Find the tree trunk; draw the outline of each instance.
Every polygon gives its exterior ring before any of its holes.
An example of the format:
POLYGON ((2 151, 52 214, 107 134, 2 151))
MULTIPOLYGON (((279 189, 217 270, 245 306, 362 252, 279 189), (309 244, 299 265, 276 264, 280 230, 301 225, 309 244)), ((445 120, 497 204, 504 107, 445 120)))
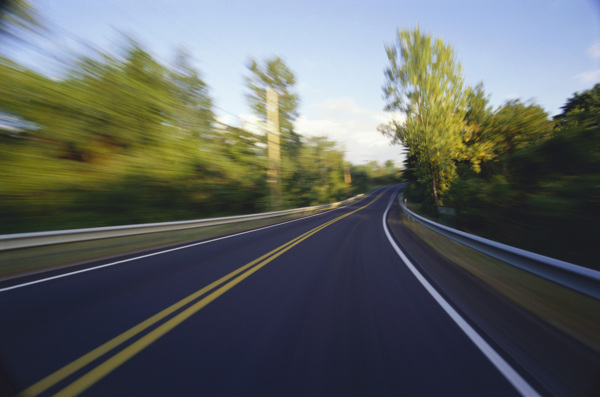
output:
POLYGON ((436 206, 438 205, 438 197, 437 184, 437 180, 435 172, 433 168, 431 168, 432 182, 432 184, 434 199, 436 206))

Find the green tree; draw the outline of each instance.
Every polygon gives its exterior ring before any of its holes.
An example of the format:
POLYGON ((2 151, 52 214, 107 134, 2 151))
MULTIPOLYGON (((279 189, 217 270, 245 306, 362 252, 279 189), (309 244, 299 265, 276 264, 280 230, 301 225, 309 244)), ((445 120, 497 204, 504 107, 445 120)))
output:
MULTIPOLYGON (((553 118, 556 122, 554 135, 542 145, 538 151, 546 160, 541 169, 547 173, 558 173, 577 176, 600 174, 600 82, 592 88, 581 93, 575 93, 562 108, 563 112, 553 118)), ((586 189, 593 190, 592 185, 587 185, 586 189)))
POLYGON ((174 124, 183 135, 190 135, 197 138, 204 137, 209 137, 212 130, 212 125, 214 122, 214 115, 212 109, 212 101, 208 93, 208 87, 196 70, 192 66, 189 54, 181 50, 176 53, 175 67, 169 71, 170 93, 174 100, 172 110, 172 121, 174 124))
POLYGON ((386 160, 384 164, 385 169, 387 173, 392 174, 397 171, 396 170, 395 165, 393 161, 391 160, 386 160))
POLYGON ((600 126, 600 83, 597 83, 593 88, 580 93, 575 93, 562 108, 563 112, 553 118, 557 121, 557 129, 570 128, 574 126, 580 126, 586 128, 591 128, 600 126))
POLYGON ((345 198, 348 190, 344 180, 343 172, 344 166, 343 161, 344 153, 337 148, 337 144, 324 137, 311 137, 303 140, 298 155, 293 159, 284 159, 283 174, 284 198, 289 206, 306 206, 324 203, 345 198))
POLYGON ((250 92, 247 96, 251 107, 257 115, 266 121, 266 88, 269 87, 277 92, 279 104, 279 122, 281 138, 282 153, 293 156, 297 154, 301 143, 300 137, 294 130, 294 123, 298 115, 297 109, 299 102, 299 97, 295 90, 296 79, 294 74, 288 67, 280 57, 265 60, 264 65, 260 65, 256 60, 251 59, 248 65, 250 75, 246 77, 247 86, 250 92))
POLYGON ((494 114, 491 121, 491 130, 489 139, 493 144, 496 156, 501 158, 505 176, 507 176, 511 156, 517 151, 532 145, 536 145, 549 138, 552 133, 552 123, 544 109, 537 105, 531 103, 527 104, 523 103, 519 100, 511 100, 506 103, 497 110, 494 114))
POLYGON ((463 175, 453 187, 453 204, 458 210, 457 224, 462 228, 494 240, 570 262, 597 268, 598 262, 596 213, 600 207, 600 126, 598 116, 600 85, 576 94, 566 102, 562 113, 554 118, 555 124, 554 128, 543 110, 535 105, 513 100, 498 108, 492 117, 483 137, 494 142, 496 158, 485 167, 485 175, 463 175))
POLYGON ((221 158, 220 179, 216 182, 214 187, 218 187, 220 195, 215 198, 225 208, 236 213, 250 213, 267 209, 268 195, 265 170, 267 166, 267 160, 264 146, 265 138, 237 127, 223 126, 215 130, 212 155, 214 161, 217 155, 221 158))
POLYGON ((406 116, 404 121, 393 121, 389 124, 380 127, 380 131, 391 138, 393 142, 402 144, 408 149, 409 155, 416 155, 416 172, 420 182, 427 185, 436 204, 442 205, 443 194, 448 190, 456 176, 455 160, 464 156, 463 137, 465 126, 466 100, 463 88, 462 67, 455 59, 452 47, 443 43, 441 39, 422 34, 418 28, 412 31, 399 30, 396 43, 386 47, 389 64, 385 71, 386 82, 383 88, 387 103, 386 110, 399 110, 406 116))
POLYGON ((476 87, 467 87, 466 93, 467 111, 465 115, 465 128, 463 138, 465 144, 464 148, 465 152, 465 159, 476 173, 480 173, 482 164, 497 157, 494 151, 494 142, 489 138, 490 124, 493 113, 489 104, 489 100, 483 89, 483 84, 479 83, 476 87))
POLYGON ((134 40, 126 38, 126 43, 121 49, 122 56, 112 56, 105 54, 97 54, 92 58, 82 58, 72 69, 68 77, 62 84, 66 93, 63 105, 66 109, 64 114, 65 120, 54 121, 50 118, 48 123, 53 123, 51 128, 57 136, 62 135, 75 146, 85 145, 82 149, 98 150, 97 142, 114 150, 118 148, 126 150, 157 145, 167 135, 166 131, 174 124, 173 109, 179 105, 173 95, 167 67, 158 62, 134 40), (73 136, 86 137, 83 141, 72 141, 73 136), (93 144, 88 143, 93 138, 93 144))
POLYGON ((40 18, 34 7, 26 0, 0 0, 0 36, 15 38, 19 38, 24 31, 34 31, 41 27, 39 20, 40 18))
POLYGON ((64 79, 51 80, 4 58, 0 58, 0 89, 5 95, 0 96, 0 197, 0 218, 9 216, 15 221, 5 224, 4 232, 53 228, 94 226, 179 219, 236 211, 239 207, 218 199, 225 197, 223 186, 234 186, 244 162, 228 157, 227 147, 217 140, 212 130, 212 104, 205 85, 185 60, 180 59, 172 70, 158 62, 138 44, 130 39, 117 56, 98 53, 74 63, 64 79))

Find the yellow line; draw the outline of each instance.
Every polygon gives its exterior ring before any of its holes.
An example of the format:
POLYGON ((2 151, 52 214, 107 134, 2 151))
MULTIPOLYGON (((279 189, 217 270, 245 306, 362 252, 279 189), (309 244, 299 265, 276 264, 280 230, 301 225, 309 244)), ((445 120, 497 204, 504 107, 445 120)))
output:
POLYGON ((282 254, 301 242, 321 230, 319 229, 299 240, 265 260, 253 268, 229 282, 191 306, 157 328, 107 360, 59 392, 54 396, 73 396, 81 393, 135 355, 165 334, 206 306, 258 270, 263 267, 282 254))
POLYGON ((277 248, 232 272, 179 301, 139 324, 112 339, 83 356, 39 381, 22 392, 21 395, 26 396, 34 396, 43 392, 54 385, 108 352, 176 311, 204 294, 214 288, 223 283, 277 251, 292 243, 303 236, 303 234, 295 239, 277 248))
POLYGON ((186 305, 258 263, 258 265, 224 285, 169 320, 151 332, 107 360, 59 392, 56 396, 70 396, 78 394, 85 390, 156 340, 217 298, 261 268, 293 247, 319 231, 332 224, 367 207, 381 197, 382 193, 373 200, 364 206, 327 222, 293 239, 256 259, 192 294, 114 338, 24 390, 20 395, 25 396, 35 396, 45 391, 111 350, 122 344, 186 305))

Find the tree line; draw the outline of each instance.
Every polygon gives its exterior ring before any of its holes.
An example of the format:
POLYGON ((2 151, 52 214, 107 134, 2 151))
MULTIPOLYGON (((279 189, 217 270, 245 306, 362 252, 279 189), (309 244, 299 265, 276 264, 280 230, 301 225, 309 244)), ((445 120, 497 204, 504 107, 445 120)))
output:
MULTIPOLYGON (((190 219, 268 211, 269 207, 266 173, 267 165, 265 135, 218 122, 208 86, 193 66, 190 56, 180 50, 171 64, 162 64, 136 41, 126 38, 125 43, 114 53, 99 53, 77 59, 60 79, 52 79, 3 56, 0 60, 0 233, 8 233, 190 219)), ((340 200, 368 189, 381 180, 379 170, 354 166, 344 161, 344 153, 337 144, 324 137, 304 137, 293 131, 299 98, 295 90, 295 76, 279 57, 262 62, 250 60, 247 79, 249 104, 261 119, 265 119, 264 89, 268 86, 277 91, 280 98, 280 120, 282 143, 282 178, 283 204, 285 208, 300 207, 340 200), (359 183, 350 185, 345 183, 344 172, 349 170, 359 183)), ((398 170, 390 170, 393 179, 398 177, 398 170)))
POLYGON ((473 87, 465 86, 460 63, 456 60, 451 46, 416 29, 399 31, 396 42, 386 48, 390 66, 386 68, 384 91, 388 110, 400 110, 406 118, 380 126, 380 131, 407 149, 405 177, 412 182, 406 194, 409 199, 420 204, 421 211, 437 218, 440 207, 452 207, 456 212, 453 224, 461 229, 518 247, 575 263, 597 268, 600 257, 595 246, 598 233, 597 221, 600 207, 600 84, 568 99, 559 114, 551 118, 543 108, 531 101, 511 100, 493 110, 481 83, 473 87))

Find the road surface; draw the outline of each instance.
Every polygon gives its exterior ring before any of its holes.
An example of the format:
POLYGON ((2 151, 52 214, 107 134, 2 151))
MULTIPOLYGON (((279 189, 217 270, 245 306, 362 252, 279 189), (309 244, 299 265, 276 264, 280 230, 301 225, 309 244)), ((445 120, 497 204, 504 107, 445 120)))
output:
MULTIPOLYGON (((397 188, 380 189, 355 204, 323 214, 242 233, 120 259, 83 265, 0 285, 0 394, 113 396, 194 395, 217 396, 498 396, 559 394, 568 389, 554 389, 514 359, 509 356, 489 329, 493 321, 460 308, 447 298, 453 295, 435 283, 430 273, 424 272, 409 253, 402 259, 401 234, 386 225, 385 219, 397 188)), ((588 362, 595 366, 597 357, 591 355, 588 362)))

